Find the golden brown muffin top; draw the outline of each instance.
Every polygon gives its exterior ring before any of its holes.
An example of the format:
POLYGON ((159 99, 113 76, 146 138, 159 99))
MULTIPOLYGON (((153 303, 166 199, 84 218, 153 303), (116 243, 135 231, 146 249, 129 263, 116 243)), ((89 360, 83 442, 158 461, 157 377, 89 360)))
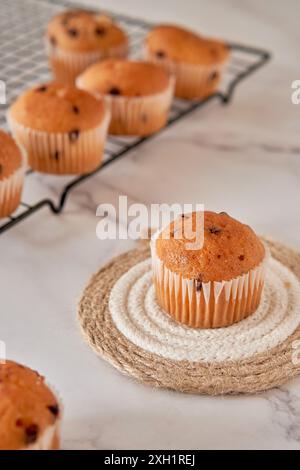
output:
POLYGON ((79 86, 93 93, 117 95, 135 97, 151 95, 165 91, 169 84, 170 78, 167 72, 161 67, 151 63, 125 60, 121 59, 107 59, 107 60, 93 64, 85 71, 80 75, 78 80, 79 86))
POLYGON ((99 14, 82 10, 73 10, 71 11, 66 11, 55 16, 48 25, 46 36, 52 47, 59 47, 66 51, 75 52, 90 52, 101 51, 105 52, 111 48, 123 45, 128 46, 128 40, 126 35, 117 25, 113 23, 112 19, 104 15, 99 14))
MULTIPOLYGON (((160 233, 156 242, 156 254, 172 272, 179 273, 185 278, 196 279, 202 282, 230 280, 246 273, 260 264, 265 257, 265 249, 263 244, 250 227, 234 219, 225 213, 217 213, 204 211, 204 243, 202 248, 194 250, 187 249, 187 244, 196 241, 189 233, 197 233, 196 212, 179 217, 160 233), (177 239, 178 231, 184 235, 181 239, 177 239), (182 219, 185 226, 182 232, 182 219), (165 237, 170 233, 169 240, 165 237)), ((198 230, 201 229, 201 221, 198 225, 198 230)))
POLYGON ((8 134, 1 130, 0 131, 0 181, 10 176, 17 170, 21 167, 22 163, 22 154, 19 148, 13 138, 8 134))
POLYGON ((54 83, 47 83, 35 87, 23 93, 13 104, 10 109, 10 115, 16 122, 34 130, 57 133, 62 133, 66 132, 70 133, 70 138, 78 136, 81 131, 92 129, 101 123, 105 113, 105 107, 104 103, 85 91, 80 90, 73 86, 54 83))
POLYGON ((11 361, 7 361, 4 363, 0 363, 0 450, 17 450, 34 444, 44 432, 46 428, 53 425, 59 417, 60 412, 58 403, 56 398, 52 392, 45 383, 43 378, 36 372, 26 367, 11 361))
POLYGON ((192 64, 198 64, 211 65, 224 61, 228 58, 229 52, 228 46, 223 42, 216 40, 202 37, 191 31, 178 26, 168 25, 159 25, 149 32, 146 41, 147 50, 159 60, 170 59, 177 62, 182 62, 192 64))

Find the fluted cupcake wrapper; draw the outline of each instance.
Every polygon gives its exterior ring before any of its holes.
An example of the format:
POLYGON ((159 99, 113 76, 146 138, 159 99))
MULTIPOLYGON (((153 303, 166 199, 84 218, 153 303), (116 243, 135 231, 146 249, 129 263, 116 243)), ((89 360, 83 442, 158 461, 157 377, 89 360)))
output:
POLYGON ((205 66, 200 64, 179 63, 166 58, 158 58, 145 49, 144 55, 146 60, 162 66, 176 77, 175 96, 184 99, 201 99, 206 97, 215 92, 219 84, 224 70, 227 64, 228 60, 205 66))
POLYGON ((71 84, 75 82, 77 76, 85 70, 89 66, 96 62, 110 58, 126 58, 128 54, 129 50, 128 44, 123 44, 111 47, 105 51, 83 52, 73 52, 65 51, 56 45, 54 47, 46 38, 45 43, 46 52, 54 75, 57 81, 71 84))
MULTIPOLYGON (((168 87, 162 92, 152 95, 137 97, 132 97, 109 95, 102 95, 99 93, 94 93, 96 97, 100 97, 104 98, 110 108, 112 117, 109 129, 109 133, 119 135, 149 135, 159 130, 166 124, 173 97, 175 81, 174 77, 170 74, 168 87)), ((76 82, 78 87, 87 90, 81 82, 80 76, 76 82)))
POLYGON ((68 133, 50 133, 31 129, 16 122, 8 112, 7 118, 10 128, 17 142, 26 149, 28 157, 28 163, 30 167, 36 171, 53 174, 74 174, 87 173, 93 171, 101 164, 106 137, 110 119, 110 112, 106 106, 104 118, 98 126, 92 129, 81 131, 71 131, 68 133))
POLYGON ((243 319, 255 311, 259 304, 264 283, 266 265, 269 253, 266 247, 266 256, 259 265, 245 274, 228 281, 201 282, 195 279, 188 279, 168 269, 156 253, 156 235, 151 242, 151 251, 154 283, 158 304, 177 321, 191 327, 198 328, 210 328, 227 326, 243 319))
POLYGON ((8 216, 16 210, 20 203, 24 180, 25 171, 26 165, 26 155, 22 147, 21 150, 23 157, 21 166, 14 173, 0 181, 0 218, 8 216))

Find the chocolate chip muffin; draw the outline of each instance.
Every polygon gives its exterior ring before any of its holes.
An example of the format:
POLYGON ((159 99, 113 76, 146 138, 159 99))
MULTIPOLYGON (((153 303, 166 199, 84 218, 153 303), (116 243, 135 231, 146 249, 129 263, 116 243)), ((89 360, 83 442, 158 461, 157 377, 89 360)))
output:
POLYGON ((12 361, 5 361, 0 363, 0 450, 55 450, 59 449, 59 429, 61 414, 60 406, 56 397, 46 384, 43 377, 31 369, 12 361))
POLYGON ((20 203, 20 202, 24 179, 25 165, 25 158, 24 154, 10 135, 1 130, 0 131, 0 218, 6 217, 16 210, 20 203))
POLYGON ((108 16, 93 12, 81 10, 74 10, 70 11, 66 11, 55 16, 50 22, 47 28, 46 35, 46 47, 50 65, 56 80, 67 83, 73 83, 76 77, 88 66, 97 61, 110 57, 116 57, 123 58, 127 56, 128 52, 128 39, 124 31, 108 16))
POLYGON ((260 302, 263 287, 267 253, 265 246, 249 226, 243 224, 224 213, 217 213, 206 211, 204 213, 196 212, 182 215, 162 231, 154 236, 151 242, 154 278, 157 300, 161 307, 177 321, 194 328, 212 328, 228 326, 247 317, 256 310, 260 302))
POLYGON ((174 79, 160 66, 151 63, 124 60, 110 59, 90 66, 77 80, 77 86, 90 92, 96 96, 105 98, 110 107, 112 116, 109 132, 113 134, 147 136, 162 128, 166 123, 172 99, 174 86, 174 79))
POLYGON ((78 89, 71 85, 66 85, 55 83, 47 83, 35 87, 23 93, 11 106, 8 113, 8 120, 12 131, 16 139, 27 151, 29 164, 34 170, 46 173, 59 174, 70 174, 87 173, 96 169, 101 163, 110 115, 104 100, 98 99, 86 92, 78 89))
POLYGON ((202 37, 193 32, 178 26, 170 25, 161 25, 154 28, 148 35, 145 42, 145 55, 147 60, 161 64, 175 75, 176 79, 175 95, 180 98, 187 99, 202 99, 210 95, 215 92, 218 86, 225 66, 229 57, 229 49, 227 45, 221 41, 202 37))

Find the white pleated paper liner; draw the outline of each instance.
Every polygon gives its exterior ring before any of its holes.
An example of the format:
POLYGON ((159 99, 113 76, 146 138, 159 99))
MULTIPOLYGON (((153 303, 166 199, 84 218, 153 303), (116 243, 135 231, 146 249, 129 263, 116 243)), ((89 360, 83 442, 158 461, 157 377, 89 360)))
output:
MULTIPOLYGON (((161 92, 151 95, 134 97, 130 96, 110 95, 104 95, 94 92, 95 97, 104 98, 111 111, 111 119, 109 133, 119 135, 148 135, 157 131, 163 127, 167 121, 173 97, 175 81, 174 77, 170 75, 168 87, 161 92)), ((84 84, 80 76, 76 81, 76 85, 83 90, 90 91, 84 84)))
POLYGON ((70 83, 70 84, 74 83, 78 75, 84 71, 88 67, 94 63, 100 61, 110 58, 126 58, 129 51, 128 44, 119 44, 121 45, 111 47, 104 51, 82 52, 74 52, 66 51, 57 46, 53 46, 46 38, 45 43, 46 51, 55 79, 60 82, 70 83))
POLYGON ((35 130, 18 123, 8 111, 7 118, 9 125, 14 137, 19 144, 24 147, 27 153, 29 166, 36 171, 52 174, 77 174, 90 172, 97 168, 101 163, 110 119, 110 111, 106 105, 105 116, 98 126, 94 128, 81 131, 78 133, 53 133, 35 130))

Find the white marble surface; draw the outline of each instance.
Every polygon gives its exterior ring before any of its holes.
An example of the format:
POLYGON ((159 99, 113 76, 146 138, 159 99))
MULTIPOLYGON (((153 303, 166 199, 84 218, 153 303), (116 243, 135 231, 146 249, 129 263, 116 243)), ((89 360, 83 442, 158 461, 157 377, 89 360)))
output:
MULTIPOLYGON (((90 275, 113 256, 133 246, 133 242, 119 241, 98 241, 95 235, 96 222, 95 209, 99 202, 115 202, 119 194, 127 194, 131 201, 158 202, 200 202, 214 210, 224 210, 252 225, 257 231, 271 236, 300 249, 300 222, 299 211, 300 189, 300 106, 291 105, 291 81, 299 78, 299 1, 260 0, 174 1, 101 0, 101 6, 157 21, 179 21, 206 33, 259 46, 263 45, 273 52, 274 58, 270 64, 240 86, 231 105, 225 108, 215 102, 184 120, 110 167, 75 191, 61 216, 55 217, 45 209, 14 229, 3 235, 0 240, 1 261, 0 268, 1 289, 0 338, 6 342, 8 357, 27 364, 43 373, 59 392, 65 407, 62 438, 64 449, 198 448, 203 449, 300 449, 300 380, 296 380, 283 387, 257 396, 211 398, 185 395, 147 388, 124 376, 96 356, 82 340, 76 321, 76 302, 90 275)), ((58 190, 55 181, 41 178, 25 190, 29 199, 34 198, 45 184, 53 194, 58 190)))

